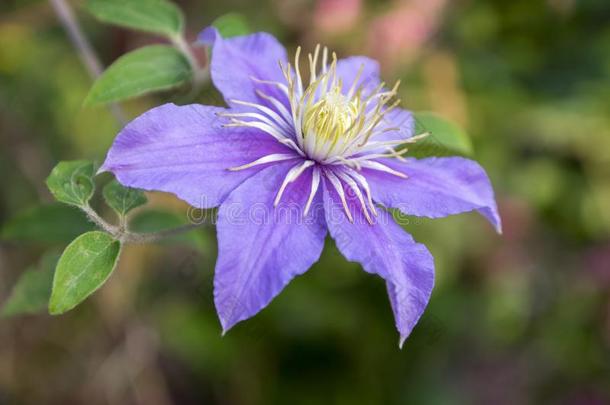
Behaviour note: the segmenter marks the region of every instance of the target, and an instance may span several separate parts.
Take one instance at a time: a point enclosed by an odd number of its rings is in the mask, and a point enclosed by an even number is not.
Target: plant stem
[[[66,0],[49,0],[59,20],[63,26],[91,77],[95,79],[102,74],[103,67],[97,55],[84,34],[71,8]],[[81,208],[92,222],[104,231],[123,243],[146,243],[155,242],[165,238],[178,235],[194,229],[203,224],[187,224],[180,227],[148,233],[135,233],[127,230],[124,218],[120,226],[112,225],[99,216],[89,205],[85,203]],[[209,80],[208,70],[200,68],[194,55],[189,45],[182,35],[171,38],[173,45],[185,55],[193,71],[193,85],[194,91],[198,90],[201,86]],[[123,126],[127,121],[125,115],[118,104],[110,104],[109,108],[119,123]]]
[[[96,211],[91,208],[92,207],[87,204],[80,207],[86,214],[89,219],[93,222],[100,228],[110,234],[116,237],[116,236],[120,231],[119,227],[110,224],[98,215]]]
[[[176,236],[190,231],[204,224],[194,224],[190,223],[176,228],[167,229],[155,232],[145,233],[136,233],[128,231],[124,231],[118,238],[121,242],[126,243],[150,243],[159,241],[169,237]]]
[[[71,41],[78,52],[78,54],[92,79],[95,79],[101,75],[103,71],[103,67],[97,55],[84,34],[70,6],[66,0],[49,0],[60,22],[66,31]],[[120,124],[123,125],[127,122],[126,116],[118,104],[109,104],[109,108],[111,112]]]
[[[198,224],[190,223],[178,227],[154,232],[142,233],[138,233],[129,231],[123,226],[116,226],[109,223],[102,218],[92,207],[87,204],[81,207],[91,221],[95,223],[100,228],[111,235],[117,240],[123,243],[150,243],[159,241],[166,238],[179,235],[190,231],[204,224],[205,223]]]
[[[209,79],[209,69],[200,67],[195,56],[192,51],[191,47],[186,40],[183,35],[178,35],[171,37],[172,44],[185,56],[191,67],[193,74],[193,93],[197,92]]]

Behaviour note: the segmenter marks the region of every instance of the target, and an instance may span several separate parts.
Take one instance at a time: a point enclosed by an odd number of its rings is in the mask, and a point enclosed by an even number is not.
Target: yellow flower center
[[[404,138],[389,139],[382,134],[402,129],[391,125],[395,120],[384,119],[401,101],[396,99],[398,83],[390,89],[385,89],[385,83],[379,83],[373,88],[360,79],[366,64],[361,64],[354,77],[350,77],[348,83],[343,83],[346,74],[338,74],[338,62],[336,54],[332,52],[330,64],[328,60],[328,50],[317,45],[313,54],[308,54],[309,70],[309,83],[304,82],[300,69],[300,59],[301,47],[297,48],[294,65],[281,61],[279,63],[285,82],[271,81],[251,78],[257,83],[273,86],[288,99],[289,107],[275,96],[257,90],[257,95],[267,101],[263,105],[249,101],[231,100],[235,104],[251,109],[220,114],[231,119],[225,127],[246,127],[265,132],[293,152],[270,153],[244,165],[228,168],[232,171],[246,170],[254,166],[292,160],[293,166],[288,170],[274,200],[274,206],[278,205],[287,187],[308,170],[311,174],[311,189],[303,213],[307,215],[323,177],[329,181],[341,200],[346,216],[353,221],[352,215],[348,207],[345,188],[351,190],[359,201],[368,222],[373,223],[371,215],[377,215],[366,178],[358,172],[363,168],[384,172],[405,179],[405,174],[393,169],[376,159],[391,157],[402,159],[402,155],[407,149],[394,149],[400,145],[414,142],[428,134]]]
[[[302,128],[304,137],[315,137],[322,142],[329,142],[334,145],[339,141],[341,137],[349,138],[353,131],[360,107],[358,98],[349,99],[341,93],[340,87],[336,86],[315,103],[305,108]]]

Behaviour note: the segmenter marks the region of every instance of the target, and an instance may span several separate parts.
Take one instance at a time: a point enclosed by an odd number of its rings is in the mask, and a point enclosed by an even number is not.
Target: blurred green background
[[[292,53],[298,44],[312,50],[318,41],[337,50],[339,55],[364,54],[380,60],[386,81],[402,80],[401,97],[407,109],[435,111],[463,126],[472,138],[475,158],[487,169],[494,184],[505,230],[501,237],[480,217],[472,213],[440,220],[412,219],[405,227],[435,255],[437,280],[429,307],[402,350],[398,350],[398,340],[383,281],[343,259],[330,240],[319,263],[293,283],[259,315],[238,325],[223,338],[212,302],[212,278],[216,252],[214,228],[205,228],[182,240],[190,243],[126,247],[118,268],[107,284],[84,304],[63,316],[33,315],[0,320],[0,403],[14,404],[411,404],[610,404],[610,46],[610,3],[606,0],[292,0],[226,0],[222,2],[177,1],[186,12],[189,39],[218,16],[232,11],[245,15],[252,30],[273,32]],[[120,127],[106,108],[82,108],[91,81],[48,2],[36,0],[2,0],[0,10],[0,224],[26,209],[52,200],[43,181],[58,160],[89,158],[100,163]],[[56,234],[42,238],[34,225],[29,236],[0,240],[0,297],[3,301],[24,269],[37,263],[48,248],[63,249],[76,225],[57,219]],[[85,13],[78,2],[71,3],[105,66],[132,48],[161,40],[99,23]],[[185,94],[179,90],[122,103],[130,118],[167,100],[180,102]],[[168,195],[152,193],[150,207],[187,221],[187,206]],[[218,102],[217,94],[205,89],[198,102]]]

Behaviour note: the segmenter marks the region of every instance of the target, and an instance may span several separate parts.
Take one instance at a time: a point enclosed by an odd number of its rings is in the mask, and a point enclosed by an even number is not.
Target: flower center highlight
[[[240,166],[228,168],[233,171],[245,170],[255,166],[284,161],[294,161],[294,165],[288,171],[276,195],[274,206],[278,205],[288,185],[296,181],[302,174],[311,168],[311,188],[304,210],[306,216],[323,177],[327,179],[338,195],[349,220],[353,221],[347,202],[346,189],[351,190],[359,202],[368,222],[373,223],[372,216],[377,214],[366,178],[360,172],[363,168],[384,172],[404,179],[408,176],[391,168],[377,159],[390,157],[400,159],[407,149],[403,144],[413,143],[427,135],[426,133],[406,138],[401,136],[387,137],[386,133],[402,130],[386,117],[399,105],[400,100],[396,99],[399,82],[391,89],[369,77],[362,78],[365,65],[361,65],[356,73],[344,71],[338,64],[336,53],[332,52],[330,64],[328,48],[317,45],[313,54],[308,54],[309,72],[308,83],[304,83],[300,70],[301,47],[297,48],[294,63],[278,61],[285,81],[281,82],[250,78],[256,83],[274,86],[281,95],[256,91],[261,103],[239,100],[229,100],[232,104],[247,108],[220,114],[231,119],[225,127],[250,127],[264,132],[293,151],[282,153],[272,153]],[[348,83],[342,82],[345,75],[349,76]]]
[[[323,158],[323,152],[334,148],[338,144],[352,138],[355,132],[355,124],[359,110],[360,98],[349,99],[341,93],[341,87],[335,86],[315,103],[306,106],[304,111],[302,128],[305,145],[309,146],[307,149],[312,158]]]
[[[365,65],[361,65],[356,73],[350,72],[348,83],[343,82],[344,77],[339,74],[337,57],[334,52],[329,56],[328,48],[317,45],[313,54],[308,54],[309,70],[308,84],[304,82],[300,69],[301,47],[297,48],[293,63],[278,61],[285,83],[250,77],[254,82],[275,87],[286,99],[256,89],[256,93],[261,99],[261,103],[231,99],[230,103],[248,108],[242,111],[219,114],[231,118],[226,127],[248,127],[262,130],[313,164],[346,166],[359,171],[363,166],[385,171],[400,177],[405,176],[371,159],[386,157],[402,158],[406,148],[395,150],[400,144],[413,143],[427,134],[406,138],[389,139],[383,134],[401,130],[385,118],[399,105],[400,100],[396,98],[399,81],[390,89],[385,88],[385,83],[376,83],[369,77],[362,77]],[[291,159],[293,156],[287,153],[270,154],[242,166],[228,168],[232,170],[243,170],[256,165]]]

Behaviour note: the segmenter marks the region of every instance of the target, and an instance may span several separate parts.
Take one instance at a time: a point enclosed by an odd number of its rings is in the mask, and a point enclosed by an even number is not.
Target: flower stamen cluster
[[[279,142],[296,152],[303,159],[289,171],[275,198],[275,205],[279,204],[285,189],[310,167],[314,167],[309,199],[304,211],[307,216],[320,182],[320,175],[325,176],[341,198],[347,216],[352,220],[346,201],[342,184],[346,184],[359,200],[368,221],[372,223],[372,216],[377,214],[366,179],[358,173],[363,168],[385,172],[406,179],[406,175],[374,160],[385,157],[401,158],[407,149],[394,149],[400,145],[414,142],[428,135],[427,133],[406,139],[390,140],[375,140],[382,134],[401,129],[386,125],[384,118],[400,104],[400,99],[396,99],[399,81],[388,91],[383,82],[373,89],[366,89],[360,81],[365,65],[361,65],[355,78],[346,92],[337,72],[337,54],[332,52],[330,65],[328,48],[317,45],[313,54],[308,54],[309,70],[309,82],[305,87],[300,68],[301,47],[297,48],[293,64],[278,62],[286,83],[251,78],[255,82],[273,86],[287,99],[289,108],[276,96],[256,91],[265,104],[234,100],[230,102],[252,109],[247,111],[221,114],[232,119],[226,126],[256,128],[272,136]],[[235,171],[243,170],[259,165],[294,159],[295,153],[273,153],[241,166],[228,169]]]

